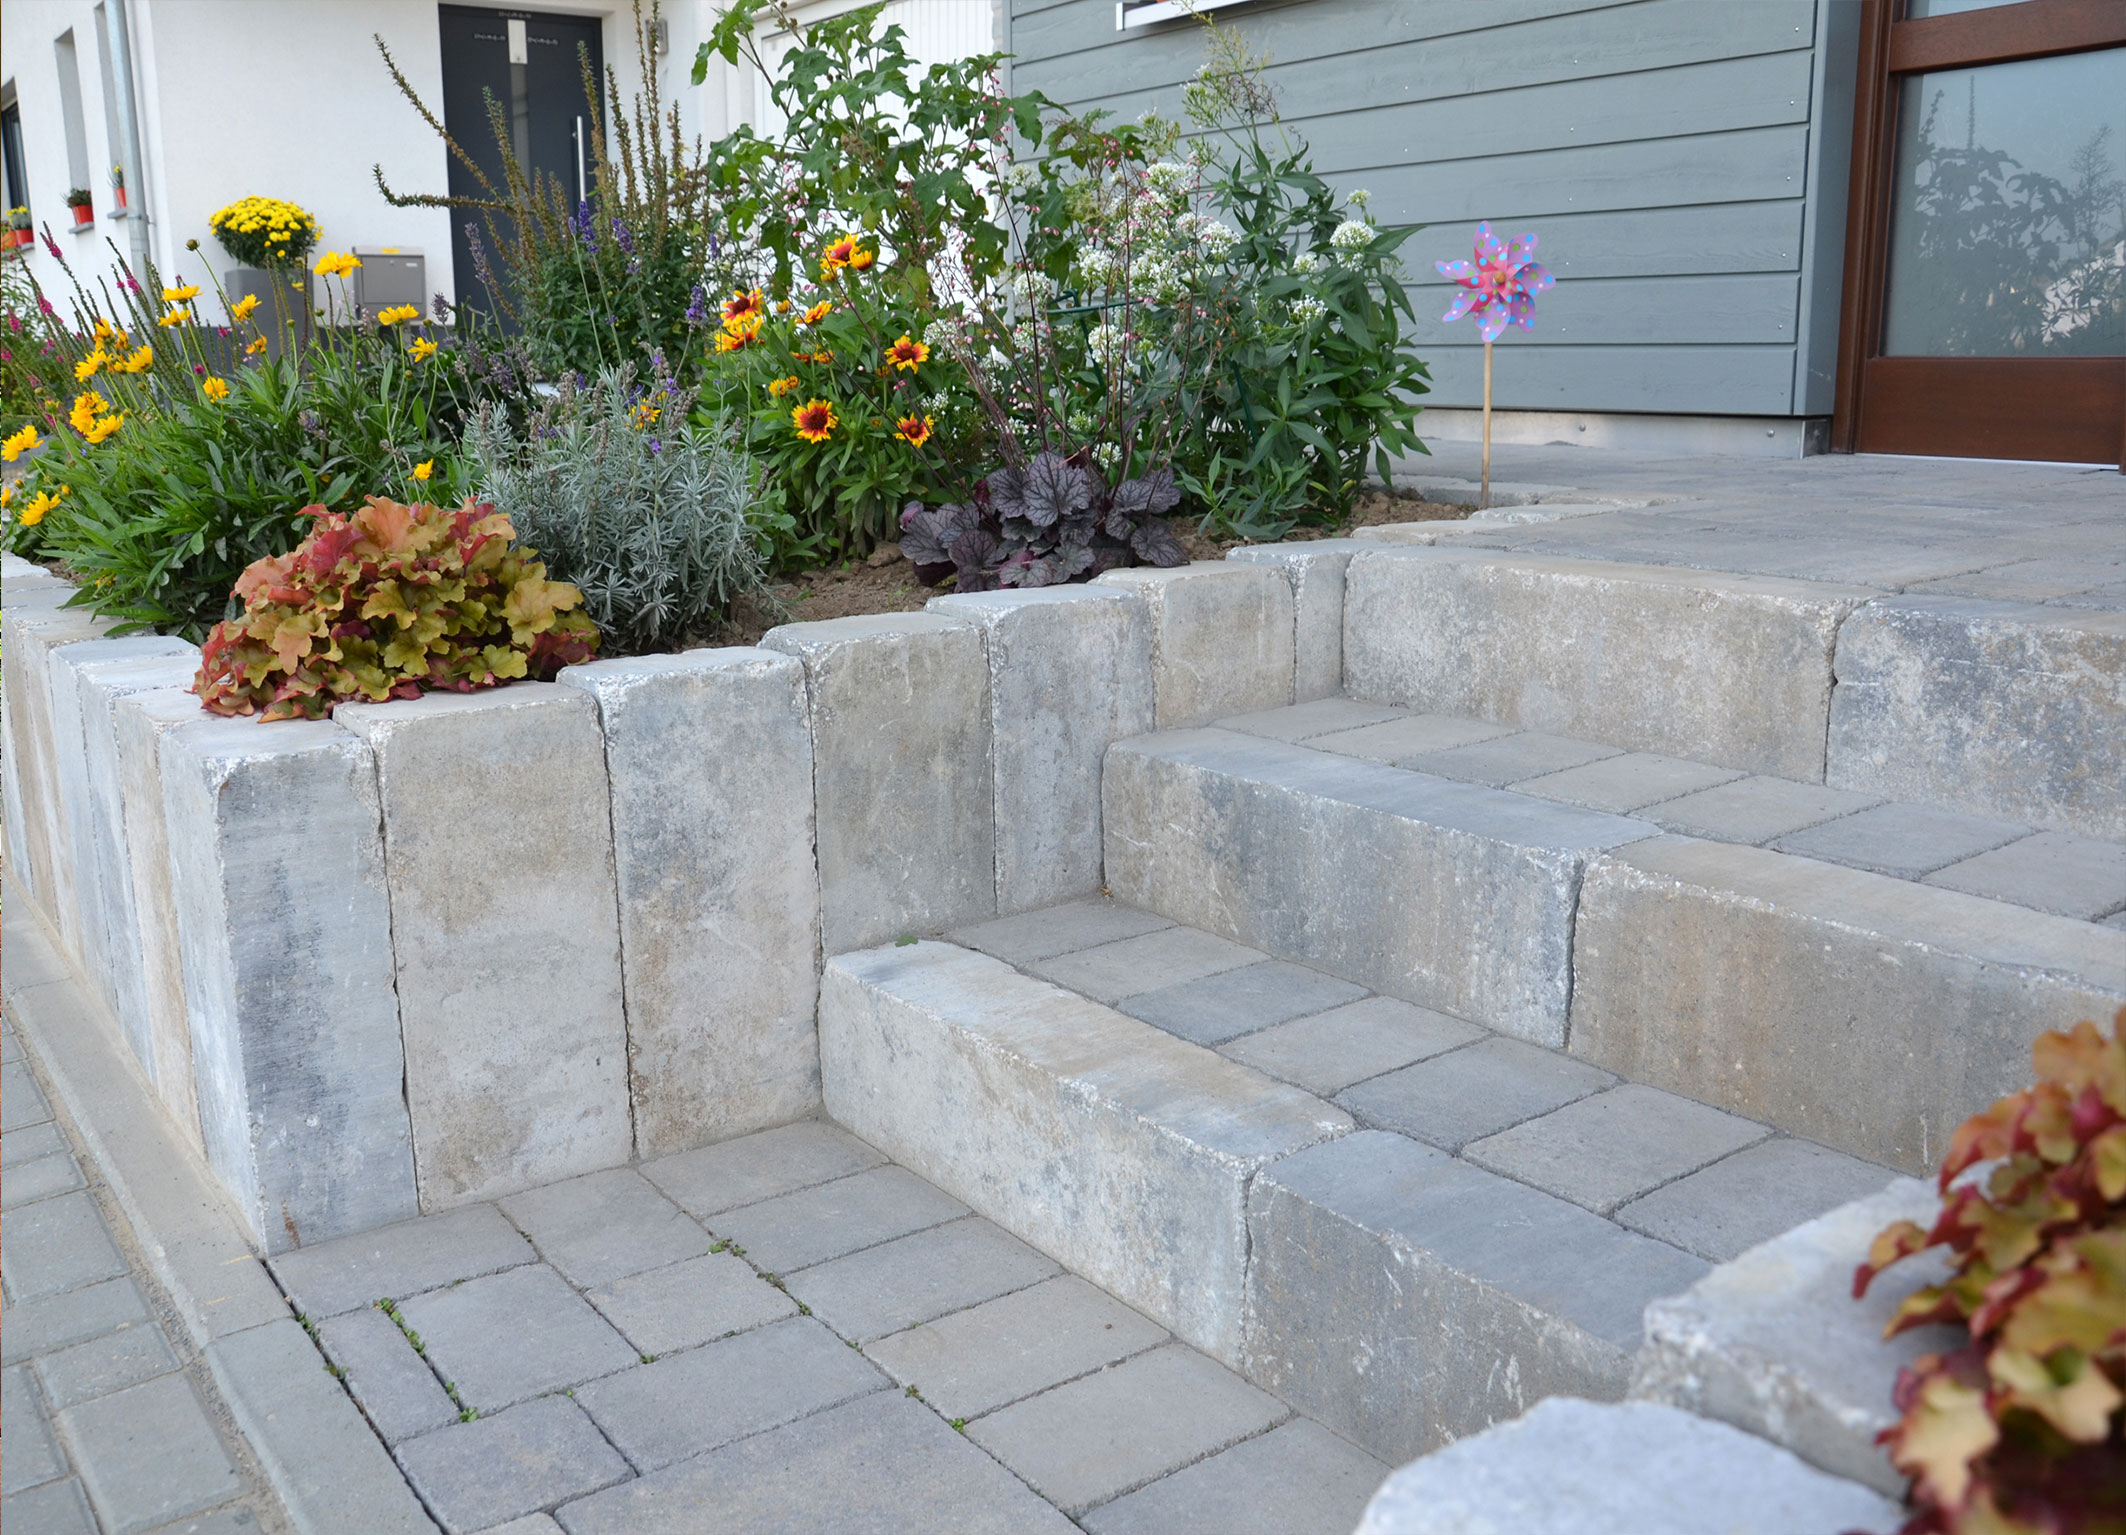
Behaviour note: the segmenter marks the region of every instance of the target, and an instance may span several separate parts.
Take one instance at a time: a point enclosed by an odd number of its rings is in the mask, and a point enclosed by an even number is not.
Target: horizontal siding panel
[[[1493,405],[1501,409],[1578,410],[1702,414],[1781,415],[1790,413],[1794,349],[1789,346],[1553,346],[1504,340],[1496,350]],[[1428,349],[1423,355],[1433,377],[1433,391],[1422,403],[1443,407],[1479,407],[1482,402],[1482,347]],[[1422,414],[1418,419],[1419,436],[1425,434]]]
[[[1804,202],[1795,200],[1548,216],[1528,224],[1504,220],[1496,226],[1503,235],[1538,234],[1538,257],[1561,281],[1626,276],[1797,271],[1799,266]],[[1415,286],[1435,283],[1435,261],[1468,258],[1474,235],[1474,222],[1433,223],[1412,235],[1400,249]]]
[[[1538,298],[1534,331],[1513,338],[1546,345],[1693,344],[1792,344],[1800,302],[1798,273],[1595,279],[1563,282]],[[1441,320],[1456,289],[1441,281],[1409,292],[1418,317],[1414,332],[1420,353],[1441,345],[1466,343],[1476,334],[1468,319],[1448,324]]]
[[[1383,223],[1522,219],[1560,213],[1782,199],[1803,194],[1807,127],[1790,126],[1687,138],[1677,138],[1421,165],[1377,167],[1363,173],[1375,198],[1372,210]]]
[[[1283,116],[1292,121],[1344,109],[1448,98],[1810,47],[1814,20],[1812,0],[1752,0],[1743,4],[1708,4],[1703,0],[1645,0],[1633,5],[1555,15],[1436,40],[1397,43],[1389,18],[1372,19],[1371,8],[1320,1],[1274,14],[1280,17],[1311,15],[1324,46],[1322,57],[1288,61],[1273,48],[1267,79],[1281,91]],[[1179,114],[1178,83],[1192,77],[1202,59],[1202,40],[1191,27],[1157,37],[1117,36],[1107,46],[1062,56],[1041,52],[1014,31],[1016,87],[1043,90],[1060,102],[1126,105],[1132,117],[1154,103],[1164,113]],[[1267,27],[1250,23],[1246,35],[1257,47]]]

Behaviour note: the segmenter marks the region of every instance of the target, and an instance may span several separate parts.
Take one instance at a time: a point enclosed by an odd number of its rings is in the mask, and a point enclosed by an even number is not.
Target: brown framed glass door
[[[2126,469],[2126,0],[1865,0],[1861,41],[1834,446],[1840,450],[2118,463]]]

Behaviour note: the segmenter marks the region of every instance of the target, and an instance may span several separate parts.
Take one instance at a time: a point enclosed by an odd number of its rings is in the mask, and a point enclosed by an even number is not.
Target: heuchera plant
[[[1104,570],[1142,562],[1164,567],[1186,563],[1187,555],[1163,519],[1180,499],[1169,467],[1111,485],[1089,465],[1089,452],[1081,450],[1067,458],[1047,450],[1022,467],[1001,467],[977,483],[972,501],[930,508],[911,501],[902,514],[901,551],[927,586],[953,576],[959,592],[1042,586],[1087,580]]]
[[[417,697],[429,688],[468,692],[524,677],[550,679],[561,666],[591,659],[599,641],[575,587],[551,580],[531,549],[515,546],[509,517],[470,499],[454,511],[372,497],[349,517],[309,506],[317,524],[295,551],[251,563],[235,585],[244,615],[218,624],[204,644],[196,689],[206,707],[224,715],[260,714],[267,719],[328,717],[339,702]]]
[[[2038,1084],[2002,1099],[1958,1128],[1940,1174],[1943,1210],[1930,1231],[1904,1220],[1879,1233],[1853,1284],[1857,1298],[1882,1269],[1928,1247],[1947,1246],[1956,1268],[1947,1282],[1915,1291],[1897,1310],[1887,1335],[1929,1323],[1965,1323],[1970,1342],[1948,1353],[1925,1355],[1900,1374],[1894,1398],[1903,1418],[1880,1436],[1897,1467],[1912,1478],[1912,1516],[1901,1535],[2089,1535],[2126,1530],[2126,1009],[2120,1011],[2108,1040],[2091,1021],[2041,1036],[2033,1048]],[[1990,1173],[1957,1180],[1984,1161],[1997,1163]]]

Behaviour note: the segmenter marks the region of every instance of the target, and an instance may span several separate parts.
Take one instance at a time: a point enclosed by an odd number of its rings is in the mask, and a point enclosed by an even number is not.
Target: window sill
[[[96,226],[96,221],[92,219],[84,223],[76,223],[70,226],[73,233],[78,234],[93,232]]]

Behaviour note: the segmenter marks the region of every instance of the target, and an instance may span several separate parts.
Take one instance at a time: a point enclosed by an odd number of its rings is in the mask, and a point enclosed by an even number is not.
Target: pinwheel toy
[[[1501,243],[1486,220],[1477,227],[1473,261],[1436,262],[1437,270],[1463,289],[1442,319],[1449,323],[1474,314],[1477,318],[1484,347],[1483,436],[1480,508],[1488,506],[1491,435],[1492,345],[1510,324],[1531,330],[1536,295],[1553,285],[1555,278],[1532,259],[1538,239],[1532,233]]]

